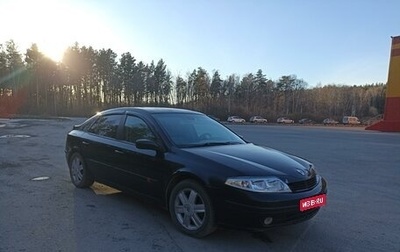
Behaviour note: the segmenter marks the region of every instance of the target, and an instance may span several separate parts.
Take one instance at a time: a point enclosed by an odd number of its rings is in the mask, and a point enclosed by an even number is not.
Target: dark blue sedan
[[[189,110],[169,108],[123,107],[108,110],[98,113],[80,125],[76,125],[67,135],[65,152],[72,182],[76,187],[83,188],[91,186],[95,181],[153,200],[168,210],[174,223],[179,230],[191,236],[202,237],[212,233],[218,225],[256,230],[261,230],[275,226],[297,223],[312,218],[326,202],[327,183],[316,171],[313,164],[301,158],[272,149],[255,145],[246,141],[219,122],[202,113]]]

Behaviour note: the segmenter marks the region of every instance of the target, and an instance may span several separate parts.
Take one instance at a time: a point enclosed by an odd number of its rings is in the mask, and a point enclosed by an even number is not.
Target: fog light
[[[272,223],[273,219],[272,217],[268,217],[264,219],[264,225],[268,225]]]

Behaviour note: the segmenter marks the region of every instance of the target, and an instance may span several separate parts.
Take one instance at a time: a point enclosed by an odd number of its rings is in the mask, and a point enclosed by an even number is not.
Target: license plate
[[[300,211],[304,211],[310,209],[318,207],[321,207],[326,205],[326,194],[321,194],[323,195],[318,195],[313,197],[307,198],[300,200]]]

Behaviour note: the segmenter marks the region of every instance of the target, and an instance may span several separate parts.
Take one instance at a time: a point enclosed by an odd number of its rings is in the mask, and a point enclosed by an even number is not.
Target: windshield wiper
[[[232,145],[241,144],[241,142],[231,141],[225,141],[223,142],[220,141],[216,142],[208,142],[196,144],[190,144],[182,146],[183,147],[188,147],[186,148],[193,147],[202,147],[211,146],[228,145]]]

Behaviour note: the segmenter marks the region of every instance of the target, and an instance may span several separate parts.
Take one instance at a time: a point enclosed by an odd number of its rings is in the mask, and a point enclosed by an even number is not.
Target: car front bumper
[[[308,220],[317,214],[320,208],[315,208],[304,211],[300,211],[300,200],[327,193],[327,183],[322,177],[318,184],[312,189],[308,191],[296,193],[277,193],[273,194],[265,193],[255,193],[233,188],[220,193],[215,192],[218,196],[214,199],[214,203],[216,210],[217,219],[219,223],[225,226],[255,230],[260,230],[278,226],[293,224]]]

